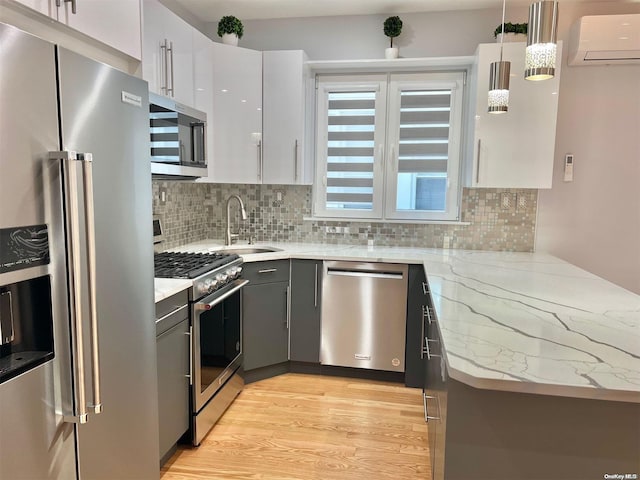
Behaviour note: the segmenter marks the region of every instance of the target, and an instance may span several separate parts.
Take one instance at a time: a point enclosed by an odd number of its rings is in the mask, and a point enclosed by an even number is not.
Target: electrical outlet
[[[161,205],[165,205],[167,200],[167,192],[166,188],[162,187],[159,190],[159,204]]]
[[[519,211],[523,211],[527,209],[528,205],[528,199],[526,194],[521,193],[517,195],[517,210]]]
[[[501,200],[500,202],[502,211],[503,210],[511,210],[513,205],[512,196],[512,194],[506,192],[501,194]]]

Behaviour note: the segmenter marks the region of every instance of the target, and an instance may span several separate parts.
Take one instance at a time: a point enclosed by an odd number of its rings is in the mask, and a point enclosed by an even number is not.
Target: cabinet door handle
[[[258,171],[257,176],[258,180],[262,180],[262,157],[261,140],[259,140],[257,144],[257,153]]]
[[[173,42],[171,42],[170,41],[168,50],[167,50],[170,55],[171,65],[170,73],[171,87],[166,90],[171,93],[171,97],[175,97],[174,84],[174,57]]]
[[[161,75],[163,78],[163,83],[160,88],[162,92],[166,95],[168,86],[168,68],[167,64],[168,60],[167,54],[168,42],[165,38],[164,41],[160,46],[161,56]]]
[[[425,296],[429,294],[428,286],[427,282],[422,282],[422,287],[423,293]]]
[[[477,157],[476,174],[476,184],[480,183],[479,182],[480,171],[481,153],[481,139],[478,139]]]
[[[314,293],[314,307],[316,307],[317,309],[318,303],[318,265],[316,262],[315,267],[315,274]]]
[[[433,396],[427,395],[423,388],[423,402],[424,414],[425,422],[429,424],[429,420],[440,420],[440,416],[430,416],[428,413],[428,409],[427,400],[430,399],[435,399],[438,404],[438,411],[439,409],[439,401],[437,396]]]
[[[77,13],[77,9],[76,0],[64,0],[66,4],[67,3],[71,2],[72,14],[76,14]],[[61,6],[60,5],[59,1],[56,2],[57,6]]]
[[[438,340],[430,339],[429,338],[425,336],[424,339],[424,343],[423,354],[427,354],[427,360],[431,360],[433,358],[438,358],[442,355],[432,354],[430,351],[429,343],[432,342],[439,343]]]
[[[260,274],[267,273],[272,273],[277,271],[277,269],[275,268],[269,268],[271,269],[266,269],[258,270],[257,274],[258,273]]]
[[[189,370],[188,375],[184,375],[189,379],[189,385],[193,385],[193,340],[192,342],[193,336],[193,326],[189,326],[189,331],[183,334],[189,337]]]
[[[421,332],[421,344],[420,359],[424,359],[425,350],[424,346],[425,332],[425,307],[426,306],[422,305],[422,311]]]
[[[289,330],[290,326],[290,286],[287,286],[286,290],[285,291],[285,301],[286,315],[286,319],[285,326],[286,324],[286,329]]]
[[[296,138],[294,148],[294,180],[298,181],[298,141]]]

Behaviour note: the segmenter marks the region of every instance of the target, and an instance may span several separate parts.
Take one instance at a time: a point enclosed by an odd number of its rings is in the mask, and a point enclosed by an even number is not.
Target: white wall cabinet
[[[206,144],[206,154],[208,166],[212,171],[211,165],[214,149],[214,142],[213,119],[214,115],[213,104],[214,84],[213,75],[214,49],[213,42],[206,36],[194,28],[193,35],[193,45],[194,49],[193,53],[194,67],[194,107],[206,113],[207,117]]]
[[[469,136],[470,142],[467,146],[467,156],[465,182],[466,186],[496,188],[551,188],[555,145],[557,111],[562,53],[562,46],[560,41],[558,47],[555,77],[549,80],[536,82],[524,80],[525,43],[504,43],[503,59],[511,62],[510,95],[508,112],[504,114],[488,114],[487,109],[487,96],[489,85],[489,64],[500,59],[500,44],[480,44],[476,52],[476,60],[472,71],[471,114],[469,118]]]
[[[143,51],[143,78],[149,82],[150,91],[173,98],[177,101],[190,106],[194,105],[193,29],[192,27],[156,0],[144,0]]]
[[[213,137],[213,155],[209,156],[209,178],[205,180],[223,183],[235,183],[258,184],[263,182],[262,131],[262,52],[222,44],[213,42],[213,117],[207,121],[212,125]]]
[[[290,50],[286,51],[263,51],[263,184],[313,184],[313,162],[309,160],[311,156],[307,150],[307,138],[311,138],[305,132],[306,88],[310,75],[305,64],[307,57],[303,50]]]
[[[140,61],[142,52],[141,33],[141,9],[140,0],[76,0],[76,14],[72,10],[72,2],[61,0],[58,7],[55,0],[16,0],[20,3],[57,21],[66,25]]]

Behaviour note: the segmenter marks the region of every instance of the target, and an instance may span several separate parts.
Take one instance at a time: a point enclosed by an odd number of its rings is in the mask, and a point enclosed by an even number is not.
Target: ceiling
[[[411,12],[443,11],[493,8],[502,7],[502,0],[173,0],[195,17],[204,22],[217,22],[223,15],[233,15],[243,20],[324,16],[358,15],[375,14],[397,14]],[[510,6],[527,6],[534,0],[507,0]],[[576,2],[586,2],[594,0],[570,0]]]

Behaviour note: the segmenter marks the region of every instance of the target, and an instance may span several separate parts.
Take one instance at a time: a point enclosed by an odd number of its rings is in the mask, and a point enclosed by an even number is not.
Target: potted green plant
[[[504,40],[501,39],[502,35],[502,24],[498,25],[494,31],[494,36],[497,42],[515,42],[526,41],[526,37],[527,33],[528,25],[527,23],[513,23],[509,22],[504,24]]]
[[[238,42],[238,39],[242,38],[243,34],[243,25],[241,21],[234,16],[223,16],[218,24],[217,34],[222,38],[222,42],[226,44],[237,46]]]
[[[390,47],[385,50],[385,58],[391,59],[392,58],[398,58],[398,48],[393,46],[393,39],[401,34],[403,23],[401,19],[397,16],[392,16],[387,18],[384,22],[384,35],[390,38]]]

